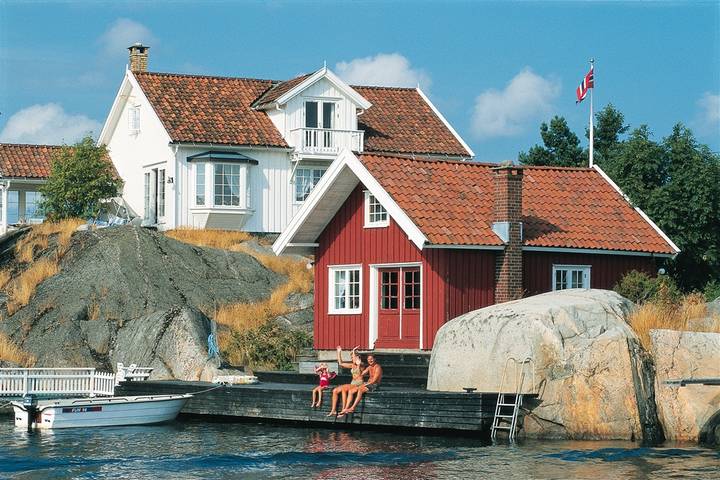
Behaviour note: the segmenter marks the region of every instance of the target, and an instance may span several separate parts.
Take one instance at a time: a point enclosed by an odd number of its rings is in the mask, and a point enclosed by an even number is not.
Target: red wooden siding
[[[624,274],[632,270],[643,271],[653,276],[657,271],[655,258],[649,257],[621,255],[554,253],[534,252],[523,252],[523,283],[526,296],[552,291],[552,264],[575,265],[591,265],[590,282],[591,288],[612,289]]]
[[[370,264],[418,262],[422,264],[422,302],[423,348],[432,349],[435,333],[449,319],[471,310],[492,304],[494,293],[494,252],[467,250],[425,249],[421,253],[392,218],[387,228],[364,228],[364,189],[360,185],[350,196],[318,239],[319,246],[316,252],[315,279],[315,349],[334,349],[338,344],[347,349],[357,345],[368,348],[369,332]],[[354,315],[332,315],[328,313],[329,277],[329,265],[362,264],[362,313]]]

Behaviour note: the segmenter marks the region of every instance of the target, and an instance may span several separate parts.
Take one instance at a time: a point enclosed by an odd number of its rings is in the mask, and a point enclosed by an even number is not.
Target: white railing
[[[124,381],[143,381],[148,379],[153,371],[153,367],[139,367],[133,364],[126,366],[122,363],[117,363],[116,384],[117,385]]]
[[[311,128],[298,128],[291,131],[291,138],[292,144],[300,153],[321,154],[338,154],[344,147],[356,152],[362,152],[364,144],[364,132],[360,130],[344,130]]]
[[[51,396],[114,396],[115,377],[114,373],[99,372],[92,368],[0,368],[0,396],[24,396],[28,395]]]

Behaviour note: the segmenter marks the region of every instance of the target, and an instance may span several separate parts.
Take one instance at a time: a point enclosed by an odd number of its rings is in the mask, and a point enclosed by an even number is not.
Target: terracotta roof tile
[[[0,143],[0,176],[4,177],[29,178],[47,178],[50,173],[52,155],[62,147],[59,146],[22,144],[6,144]]]
[[[373,105],[358,117],[358,128],[365,131],[365,151],[374,152],[431,154],[470,157],[469,153],[435,113],[430,106],[414,88],[401,88],[353,86],[353,88]]]
[[[267,104],[273,102],[312,75],[313,74],[305,74],[289,80],[281,82],[276,82],[272,88],[268,90],[259,98],[253,104],[254,107],[259,107]]]
[[[287,147],[287,144],[265,112],[255,110],[250,107],[254,101],[270,88],[273,84],[271,80],[184,75],[142,72],[135,72],[135,77],[173,141],[238,145],[250,145],[280,147]]]
[[[597,171],[590,169],[523,167],[523,217],[525,246],[616,250],[672,254],[674,250]],[[493,186],[493,164],[420,159],[364,154],[359,159],[433,244],[450,245],[501,245],[499,238],[492,232]]]

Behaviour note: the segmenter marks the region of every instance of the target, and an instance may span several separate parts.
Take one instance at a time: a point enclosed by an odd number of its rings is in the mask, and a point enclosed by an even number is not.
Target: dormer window
[[[370,228],[387,227],[389,224],[389,218],[387,210],[383,207],[374,195],[366,191],[365,194],[365,227]]]
[[[140,128],[140,105],[131,105],[128,109],[128,126],[130,134],[134,134],[139,132]]]

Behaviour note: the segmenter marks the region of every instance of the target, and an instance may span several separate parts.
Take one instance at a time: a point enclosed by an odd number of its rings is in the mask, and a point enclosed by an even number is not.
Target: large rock
[[[155,367],[154,376],[163,378],[198,379],[198,369],[206,371],[200,375],[204,379],[213,374],[206,367],[209,320],[200,312],[213,312],[219,304],[257,301],[268,297],[285,278],[266,268],[250,255],[211,248],[202,248],[180,242],[153,231],[133,226],[125,226],[75,233],[69,252],[62,259],[60,272],[40,284],[28,305],[0,323],[0,331],[11,337],[17,345],[37,358],[37,366],[56,367],[96,367],[111,371],[117,362]]]
[[[437,334],[429,368],[428,388],[432,390],[459,391],[464,387],[475,387],[480,391],[497,391],[507,358],[523,359],[530,357],[534,360],[535,387],[529,389],[540,393],[539,399],[531,404],[532,412],[525,417],[523,431],[526,436],[545,438],[604,439],[643,439],[650,442],[662,441],[654,401],[652,363],[642,349],[637,336],[623,320],[634,304],[611,290],[564,290],[535,296],[474,311],[452,320],[442,327]]]
[[[664,384],[668,380],[699,378],[720,378],[720,333],[685,332],[666,330],[654,330],[650,332],[652,344],[652,351],[656,367],[656,397],[660,418],[667,438],[682,441],[697,441],[703,431],[712,433],[713,438],[704,440],[714,440],[716,428],[720,428],[720,417],[712,421],[713,416],[720,414],[720,387],[690,384],[683,387]]]

